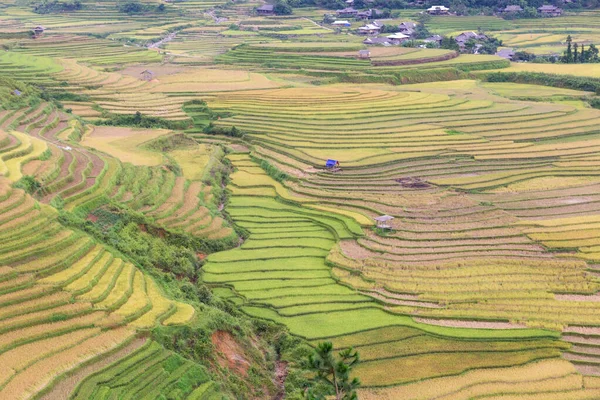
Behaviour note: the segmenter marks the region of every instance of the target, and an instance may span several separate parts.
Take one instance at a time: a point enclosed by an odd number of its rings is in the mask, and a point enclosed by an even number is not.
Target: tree
[[[475,48],[477,44],[477,43],[474,39],[470,39],[465,42],[465,50],[469,53],[474,53]]]
[[[579,58],[578,48],[578,44],[576,42],[574,45],[573,60],[573,62],[576,63],[580,61]]]
[[[571,63],[573,62],[572,45],[572,39],[570,35],[569,34],[566,41],[567,45],[567,49],[564,54],[563,57],[563,62],[567,63]]]
[[[459,51],[459,46],[456,42],[453,37],[443,37],[439,48],[452,50]]]
[[[140,3],[136,2],[128,2],[119,6],[119,11],[125,13],[129,14],[140,13],[144,11],[144,8]]]
[[[357,396],[356,389],[360,386],[360,382],[358,378],[349,379],[352,368],[359,362],[359,355],[352,347],[340,352],[337,360],[333,352],[333,344],[329,342],[318,343],[315,352],[308,357],[308,368],[316,373],[315,380],[319,383],[323,383],[330,389],[330,393],[324,395],[334,394],[336,400],[357,400]],[[312,390],[307,391],[307,398],[311,400],[320,400],[326,398],[320,393],[316,393]]]
[[[595,45],[591,43],[587,51],[588,53],[586,57],[589,61],[590,62],[594,62],[594,63],[599,61],[599,51]]]
[[[280,15],[288,15],[292,14],[292,8],[288,3],[286,0],[278,0],[274,6],[274,10],[275,14]]]
[[[422,23],[417,24],[415,28],[414,38],[417,39],[425,39],[431,36],[431,34],[427,28],[424,22],[420,22]]]
[[[34,194],[41,190],[42,186],[40,182],[36,180],[34,176],[29,175],[25,175],[14,184],[15,187],[22,189],[29,194]]]
[[[586,63],[587,61],[587,53],[585,49],[583,44],[581,44],[580,58],[580,62],[582,63]]]

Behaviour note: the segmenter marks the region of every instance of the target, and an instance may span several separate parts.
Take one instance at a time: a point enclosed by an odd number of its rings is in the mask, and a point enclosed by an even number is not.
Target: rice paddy
[[[219,300],[221,323],[237,335],[236,316],[277,323],[309,345],[331,340],[337,351],[353,346],[362,358],[352,373],[361,379],[360,399],[599,398],[600,188],[600,110],[589,107],[594,91],[515,83],[478,81],[473,70],[559,74],[598,79],[597,64],[556,64],[510,63],[494,55],[460,54],[450,50],[400,47],[371,47],[368,60],[358,56],[364,37],[333,31],[321,18],[327,10],[296,8],[290,17],[252,15],[255,4],[197,0],[165,4],[159,19],[151,11],[126,15],[114,1],[85,2],[82,9],[67,13],[37,14],[15,1],[0,7],[0,297],[0,398],[87,399],[124,398],[222,399],[225,388],[214,378],[237,371],[220,365],[213,346],[193,348],[206,360],[206,368],[177,350],[185,339],[165,347],[152,336],[162,328],[207,334],[217,329],[203,319],[216,313],[208,304],[187,303],[208,287]],[[454,35],[481,27],[509,47],[541,54],[563,51],[566,33],[587,44],[600,40],[597,11],[582,11],[547,21],[540,19],[507,20],[490,16],[436,16],[428,23],[431,33]],[[197,273],[192,280],[177,271],[169,279],[187,284],[185,293],[174,292],[170,283],[105,240],[125,212],[136,218],[131,225],[154,240],[167,240],[183,248],[201,245],[204,250],[191,253]],[[113,126],[123,116],[155,121],[143,127]],[[408,9],[387,23],[416,20],[418,10]],[[40,38],[28,38],[30,28],[41,24],[47,29]],[[377,228],[373,217],[393,216],[388,228]],[[270,368],[279,361],[273,349],[264,352]],[[68,228],[68,216],[83,218],[81,228]],[[328,158],[340,162],[339,170],[324,167]],[[159,7],[156,1],[143,1],[144,7]]]

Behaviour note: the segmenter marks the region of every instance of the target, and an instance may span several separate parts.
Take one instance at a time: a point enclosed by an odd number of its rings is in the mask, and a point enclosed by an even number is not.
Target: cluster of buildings
[[[344,18],[367,19],[372,19],[383,14],[381,11],[376,9],[370,9],[363,11],[356,10],[352,7],[347,7],[347,8],[336,10],[336,16],[339,18]]]
[[[561,8],[551,5],[543,5],[537,9],[538,14],[543,17],[555,17],[559,16],[563,14],[563,10]],[[499,10],[501,13],[506,15],[515,14],[523,11],[522,7],[518,5],[508,5],[503,9]]]
[[[417,24],[413,22],[403,22],[398,25],[398,31],[384,36],[379,36],[381,33],[382,25],[375,21],[357,29],[359,33],[369,36],[362,42],[367,45],[381,45],[386,46],[399,45],[406,41],[413,39],[416,33],[416,28]],[[434,35],[422,41],[428,43],[432,42],[438,45],[442,42],[443,37],[439,35]]]

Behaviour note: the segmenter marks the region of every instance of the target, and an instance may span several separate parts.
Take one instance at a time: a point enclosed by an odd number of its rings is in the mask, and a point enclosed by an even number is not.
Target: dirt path
[[[283,361],[276,361],[275,370],[275,383],[278,389],[278,393],[274,396],[273,400],[283,400],[285,397],[285,383],[288,373],[287,366],[287,362]]]
[[[170,33],[167,36],[160,40],[156,42],[147,45],[146,47],[150,49],[158,48],[162,45],[171,41],[175,38],[178,32],[178,31]]]

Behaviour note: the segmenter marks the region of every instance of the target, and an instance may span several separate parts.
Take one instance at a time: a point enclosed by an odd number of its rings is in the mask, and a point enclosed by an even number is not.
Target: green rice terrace
[[[514,15],[488,7],[453,3],[446,14],[426,16],[433,4],[411,5],[375,0],[381,18],[361,20],[347,10],[348,2],[277,2],[203,0],[61,1],[4,1],[0,11],[0,399],[70,400],[105,399],[215,400],[252,399],[419,400],[432,399],[572,400],[600,399],[600,61],[600,11],[575,0],[550,17],[530,6]],[[460,42],[463,31],[475,40]]]

